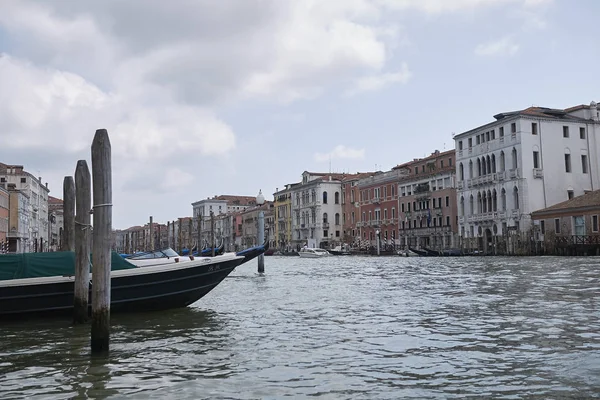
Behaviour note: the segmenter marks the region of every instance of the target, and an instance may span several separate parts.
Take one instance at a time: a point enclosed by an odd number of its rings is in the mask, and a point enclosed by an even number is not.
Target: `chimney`
[[[599,121],[600,120],[600,116],[597,107],[597,103],[593,101],[590,103],[590,107],[591,119],[595,121]]]

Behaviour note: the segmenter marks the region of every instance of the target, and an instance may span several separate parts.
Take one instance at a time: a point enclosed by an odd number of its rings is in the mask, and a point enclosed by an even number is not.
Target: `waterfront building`
[[[0,185],[0,252],[4,252],[8,250],[8,240],[7,242],[9,219],[9,193],[3,185]]]
[[[21,190],[29,197],[29,219],[27,237],[23,239],[22,246],[25,246],[25,251],[40,251],[46,248],[48,241],[48,196],[49,190],[47,184],[42,184],[42,177],[36,177],[24,170],[23,165],[9,165],[0,163],[0,184],[4,184],[7,188],[10,184],[14,185],[16,190]]]
[[[229,213],[242,211],[256,204],[256,196],[221,195],[197,201],[192,203],[193,211],[194,225],[193,229],[194,231],[193,235],[202,243],[210,241],[211,229],[211,222],[210,224],[211,215],[216,216]],[[219,229],[223,232],[222,220],[219,220]],[[200,234],[197,233],[200,228]]]
[[[293,188],[300,183],[295,183],[293,184],[286,184],[284,189],[280,191],[277,187],[274,195],[274,211],[273,232],[275,239],[275,243],[274,247],[282,251],[289,251],[293,250],[292,245],[292,196]]]
[[[273,230],[271,229],[274,218],[274,203],[269,201],[265,201],[264,205],[247,208],[241,212],[241,217],[242,223],[241,232],[242,236],[240,242],[240,250],[262,244],[258,242],[258,216],[260,211],[264,211],[264,216],[265,240],[272,240],[273,236]],[[268,234],[270,230],[272,234]]]
[[[531,216],[536,229],[535,243],[542,243],[544,252],[564,254],[600,255],[600,189],[599,189],[540,210],[534,211]]]
[[[501,113],[494,116],[495,121],[465,132],[455,136],[457,166],[459,217],[459,232],[463,247],[491,252],[514,252],[517,245],[535,234],[535,228],[531,223],[531,213],[599,188],[600,125],[597,104],[593,102],[588,106],[582,105],[563,110],[540,107],[531,107],[518,111]]]
[[[364,246],[376,246],[378,240],[381,248],[395,248],[398,230],[398,184],[400,177],[404,175],[405,171],[401,169],[392,169],[392,171],[371,173],[357,180],[355,186],[356,192],[351,193],[351,199],[358,194],[357,201],[358,208],[350,212],[351,221],[358,219],[357,226],[357,238],[360,238],[360,244]],[[354,215],[357,211],[358,215]]]
[[[352,246],[359,246],[361,237],[360,228],[361,230],[360,211],[360,195],[358,183],[360,179],[370,176],[374,172],[359,173],[345,175],[342,179],[342,220],[343,228],[342,243]]]
[[[8,184],[7,187],[9,194],[9,212],[8,247],[8,251],[12,253],[24,253],[33,251],[33,245],[30,241],[30,199],[28,194],[23,190],[16,189],[15,184]]]
[[[440,152],[436,150],[430,156],[402,164],[392,169],[399,171],[398,196],[399,224],[399,246],[404,249],[409,247],[418,248],[425,247],[436,250],[451,249],[457,247],[457,235],[458,229],[457,220],[455,150]]]
[[[62,242],[62,235],[64,224],[64,211],[63,200],[52,196],[48,196],[49,226],[49,249],[52,251],[56,251],[60,250]]]
[[[333,247],[334,243],[339,243],[342,238],[343,227],[342,222],[341,186],[344,174],[326,173],[313,173],[306,171],[302,174],[302,181],[291,188],[292,202],[291,212],[292,222],[292,247],[297,250],[305,245],[312,248],[319,247],[324,248]]]

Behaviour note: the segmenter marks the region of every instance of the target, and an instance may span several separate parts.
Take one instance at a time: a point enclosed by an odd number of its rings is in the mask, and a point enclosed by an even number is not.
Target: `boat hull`
[[[199,262],[181,265],[137,268],[111,272],[111,313],[154,311],[188,306],[200,299],[213,289],[243,261],[243,257],[233,256],[218,262]],[[74,277],[50,277],[18,280],[23,282],[9,282],[0,286],[0,317],[5,318],[18,318],[39,315],[48,316],[73,313]],[[91,282],[89,303],[91,304]]]
[[[302,258],[326,258],[330,256],[328,254],[324,255],[321,255],[312,253],[304,252],[300,252],[299,255]]]

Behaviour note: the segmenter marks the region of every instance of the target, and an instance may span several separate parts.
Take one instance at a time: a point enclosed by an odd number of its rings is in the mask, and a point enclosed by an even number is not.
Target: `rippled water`
[[[290,257],[266,257],[266,276],[256,275],[256,263],[241,266],[215,290],[191,307],[170,312],[112,316],[111,352],[108,358],[91,358],[89,352],[89,327],[71,327],[67,321],[0,323],[0,398],[84,398],[271,399],[321,396],[326,399],[479,398],[591,398],[600,396],[600,258],[401,258],[335,257],[315,260]]]

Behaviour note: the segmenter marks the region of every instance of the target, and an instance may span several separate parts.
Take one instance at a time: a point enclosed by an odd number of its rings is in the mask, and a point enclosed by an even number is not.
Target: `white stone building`
[[[598,158],[600,154],[600,124],[596,103],[592,102],[590,106],[578,106],[563,110],[538,107],[495,115],[495,121],[455,136],[458,189],[457,194],[459,222],[459,235],[465,248],[493,252],[498,242],[502,242],[509,253],[522,240],[535,240],[540,234],[531,222],[530,214],[534,211],[545,208],[586,192],[600,188]]]
[[[329,247],[331,243],[342,239],[343,232],[342,209],[342,182],[343,174],[311,173],[305,171],[302,176],[302,183],[293,187],[292,192],[291,220],[292,226],[292,244],[297,248],[306,245],[310,247]]]

